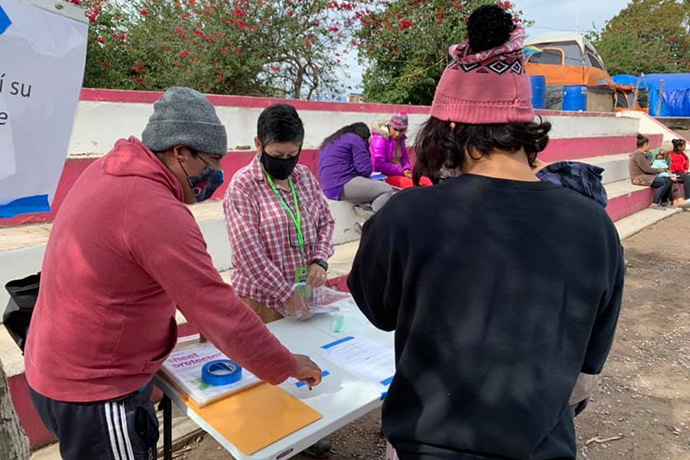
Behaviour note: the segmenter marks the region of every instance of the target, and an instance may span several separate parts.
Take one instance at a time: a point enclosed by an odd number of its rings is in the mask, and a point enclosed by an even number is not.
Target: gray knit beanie
[[[154,111],[142,135],[142,142],[154,152],[161,152],[166,151],[178,145],[186,146],[199,152],[223,155],[227,154],[227,136],[225,127],[220,121],[212,104],[203,94],[190,88],[182,87],[171,87],[154,105]]]

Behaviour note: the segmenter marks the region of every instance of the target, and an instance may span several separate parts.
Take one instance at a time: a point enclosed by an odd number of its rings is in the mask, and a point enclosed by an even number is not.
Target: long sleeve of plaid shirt
[[[265,179],[259,162],[255,159],[251,164],[238,172],[230,184],[224,203],[227,227],[233,252],[233,262],[235,269],[232,276],[233,285],[239,295],[250,298],[278,311],[283,311],[283,305],[291,295],[295,272],[298,267],[308,265],[316,259],[328,260],[334,252],[332,240],[335,223],[317,180],[306,167],[298,165],[291,177],[296,188],[302,219],[302,227],[305,243],[305,254],[300,251],[295,226]],[[279,188],[279,192],[293,211],[294,206],[290,191]]]

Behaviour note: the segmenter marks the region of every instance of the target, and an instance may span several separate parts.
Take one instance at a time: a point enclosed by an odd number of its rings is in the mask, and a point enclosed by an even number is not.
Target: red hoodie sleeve
[[[124,219],[126,223],[123,238],[132,255],[151,277],[161,285],[189,321],[221,351],[261,379],[276,385],[287,379],[294,370],[296,363],[295,358],[266,327],[255,313],[239,299],[230,285],[225,283],[213,265],[202,234],[190,211],[172,197],[154,196],[145,197],[144,192],[152,193],[150,189],[139,193],[129,193]]]

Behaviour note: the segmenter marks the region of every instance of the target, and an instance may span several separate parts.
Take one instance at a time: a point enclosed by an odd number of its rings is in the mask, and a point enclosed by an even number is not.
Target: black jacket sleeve
[[[623,254],[623,249],[619,245],[619,254],[615,281],[608,297],[600,308],[597,314],[589,341],[582,369],[582,372],[588,374],[599,374],[602,370],[610,351],[614,338],[616,328],[621,309],[624,287],[625,270]]]
[[[378,328],[390,332],[396,328],[402,276],[400,265],[391,261],[391,243],[394,238],[389,222],[388,213],[382,210],[365,224],[359,248],[348,281],[348,286],[359,308],[371,322]]]

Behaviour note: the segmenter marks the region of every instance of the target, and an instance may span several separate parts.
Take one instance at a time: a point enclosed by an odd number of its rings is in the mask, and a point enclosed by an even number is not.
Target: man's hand
[[[313,287],[320,287],[324,285],[327,281],[326,272],[323,267],[317,264],[312,264],[309,268],[308,276],[307,281],[307,285]]]
[[[409,179],[412,179],[412,174],[410,170],[404,170],[403,172],[403,176]]]
[[[322,379],[322,372],[318,365],[309,359],[309,357],[302,355],[295,355],[296,361],[296,366],[291,376],[306,383],[310,388],[319,385]]]
[[[284,305],[289,316],[294,317],[300,319],[307,319],[311,316],[308,308],[305,304],[301,296],[297,292],[293,292],[290,297]]]

